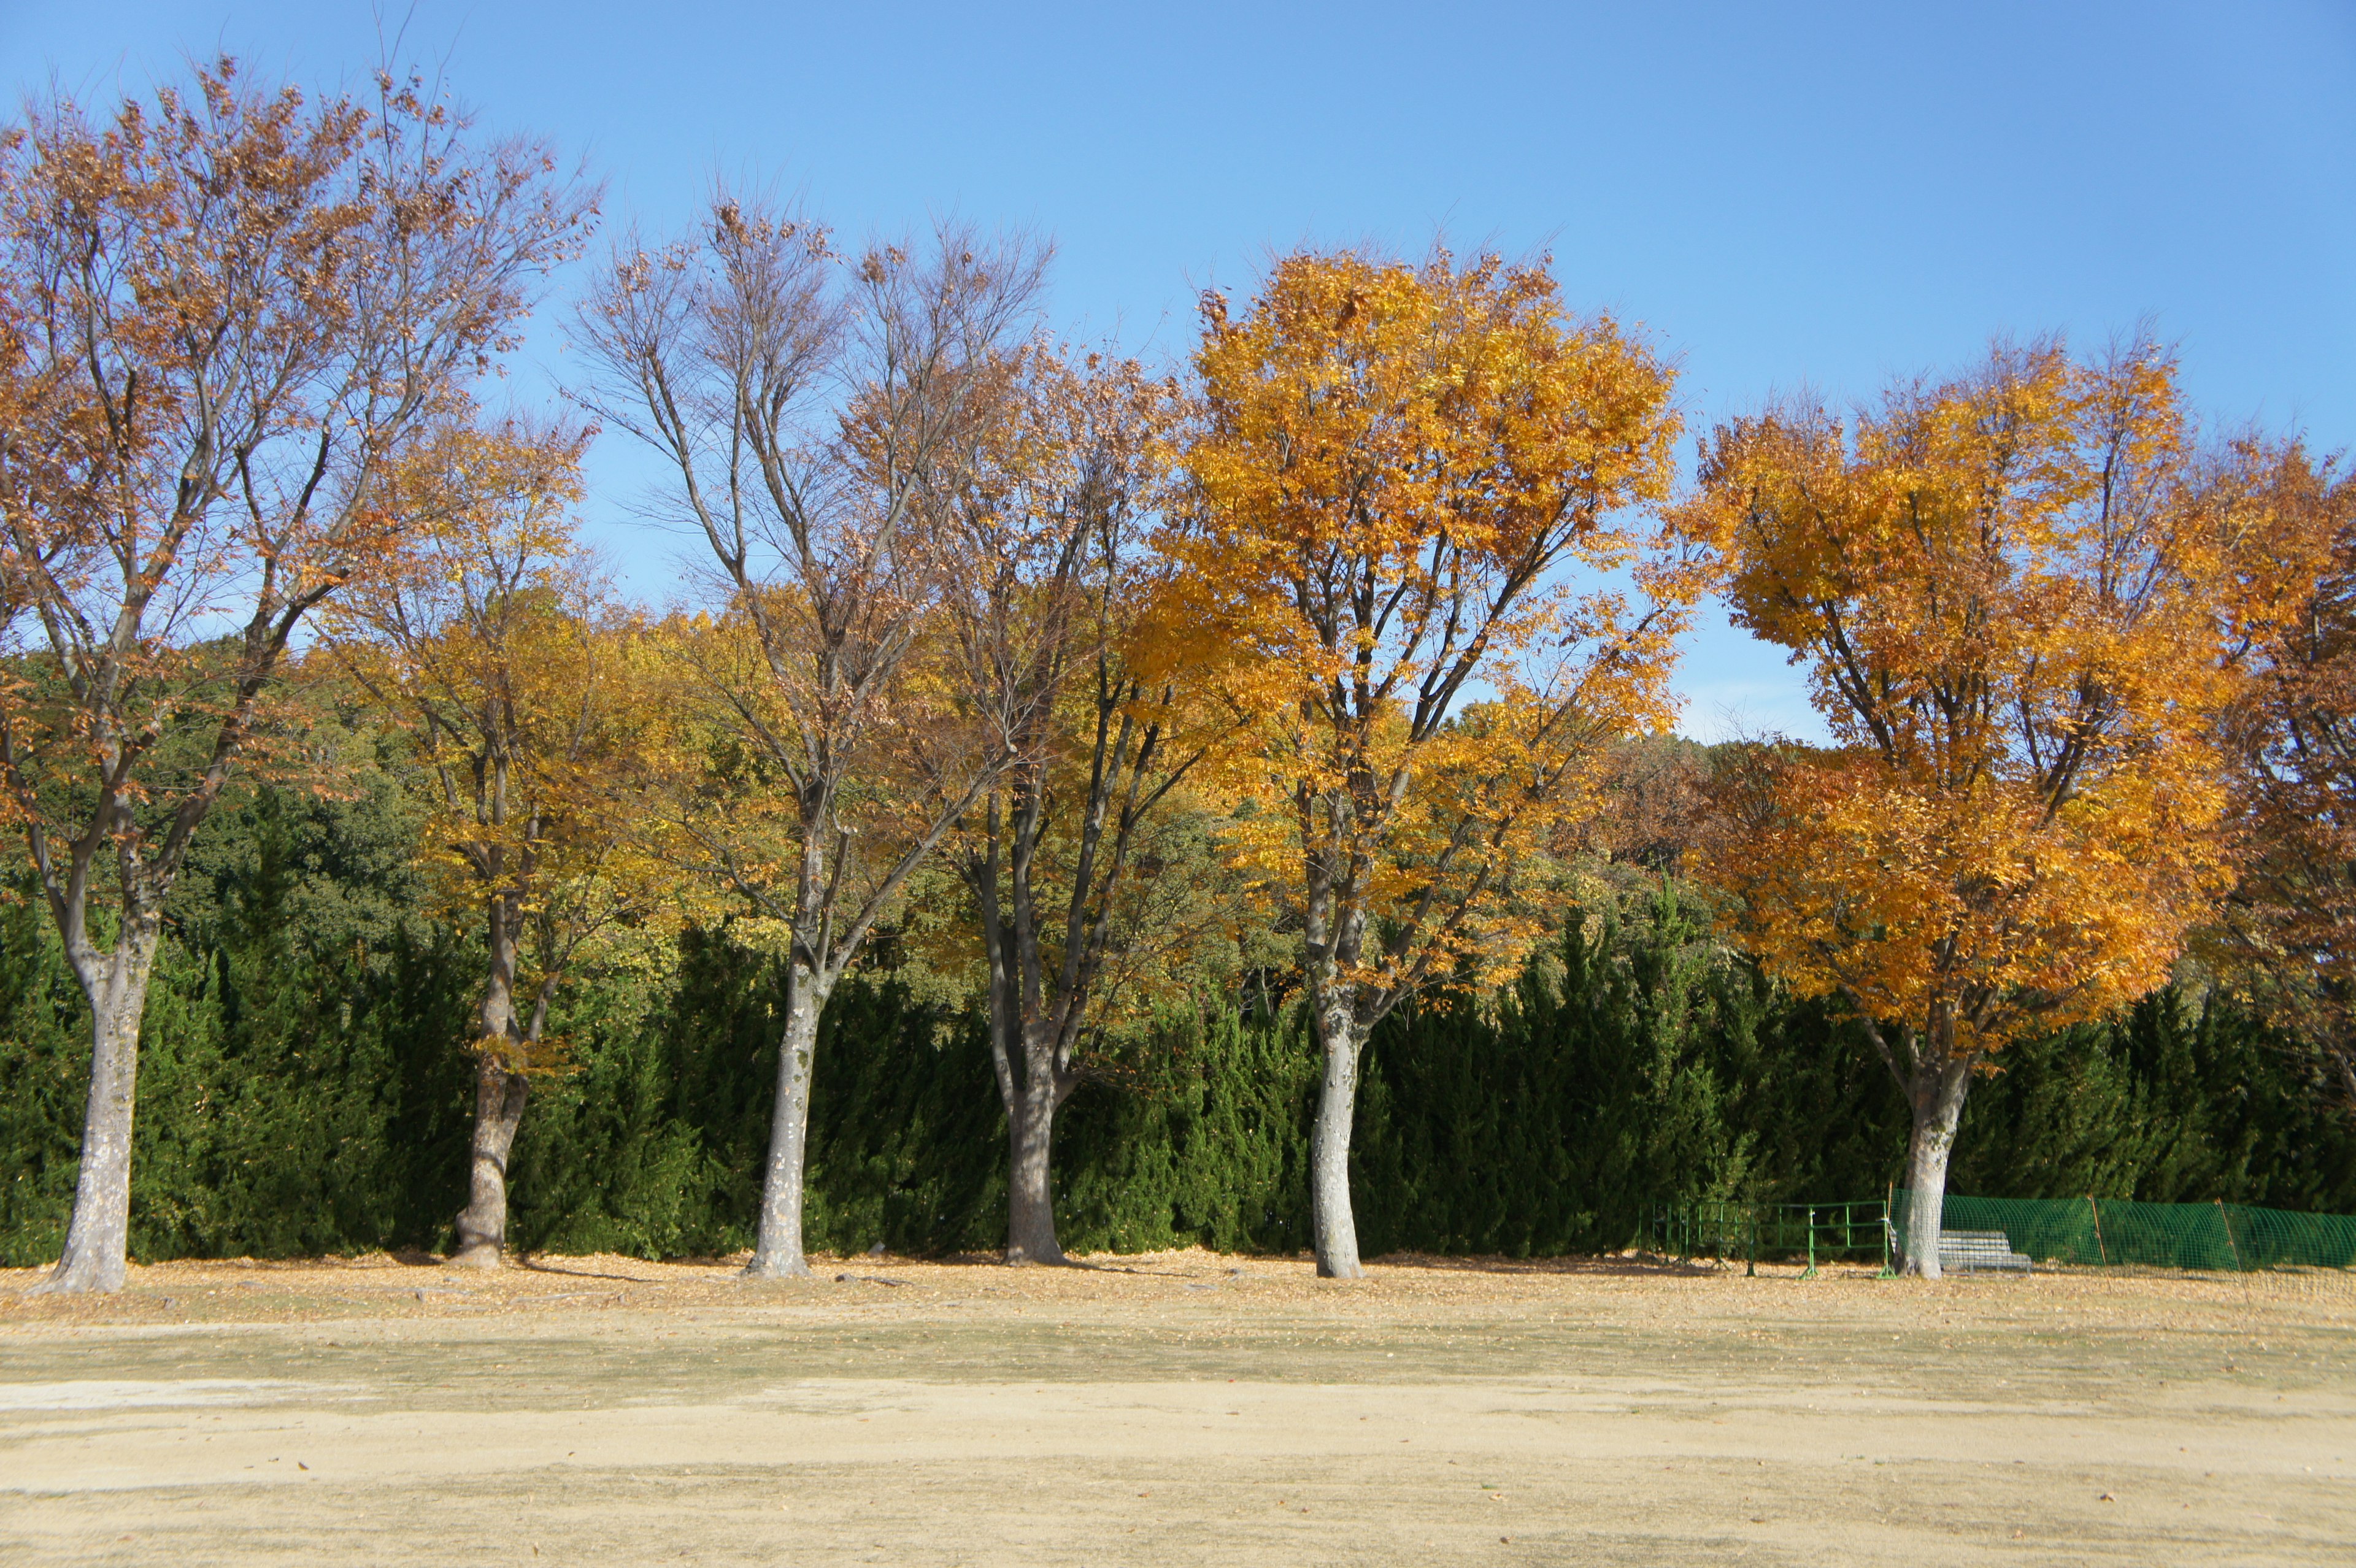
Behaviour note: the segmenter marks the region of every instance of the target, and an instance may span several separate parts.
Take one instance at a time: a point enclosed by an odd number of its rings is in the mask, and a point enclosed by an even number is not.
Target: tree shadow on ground
[[[1441,1272],[1602,1277],[1698,1277],[1721,1272],[1726,1265],[1700,1260],[1680,1260],[1652,1254],[1618,1254],[1520,1259],[1490,1256],[1463,1256],[1399,1252],[1371,1260],[1371,1266],[1426,1269]]]

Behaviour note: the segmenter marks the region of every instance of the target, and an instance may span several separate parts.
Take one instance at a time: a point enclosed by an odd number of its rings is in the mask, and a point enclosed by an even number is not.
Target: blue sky
[[[2327,451],[2356,440],[2356,4],[1845,5],[551,5],[417,0],[404,36],[492,125],[548,134],[609,181],[608,216],[662,232],[685,221],[716,174],[796,192],[842,230],[906,229],[938,213],[1035,228],[1058,242],[1056,311],[1067,328],[1167,356],[1183,351],[1202,286],[1247,287],[1270,248],[1365,240],[1419,251],[1441,229],[1460,244],[1550,250],[1570,301],[1642,322],[1683,366],[1682,395],[1695,429],[1797,384],[1863,398],[1891,375],[1955,365],[1997,334],[2059,329],[2092,342],[2148,316],[2180,347],[2194,400],[2220,421],[2300,429]],[[315,86],[359,81],[378,53],[375,10],[334,0],[0,0],[0,77],[18,95],[57,85],[93,104],[175,74],[183,57],[225,51]],[[1794,671],[1712,613],[1690,643],[1682,677],[1689,733],[1747,727],[1818,733]],[[616,451],[597,458],[605,539],[632,581],[659,592],[677,547],[619,520],[637,468]],[[562,374],[552,334],[539,335],[540,373]]]

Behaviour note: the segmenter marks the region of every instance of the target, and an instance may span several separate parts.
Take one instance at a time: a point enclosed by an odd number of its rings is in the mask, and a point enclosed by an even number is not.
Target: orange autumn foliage
[[[1248,807],[1236,815],[1230,842],[1301,929],[1311,1017],[1326,1064],[1312,1163],[1319,1271],[1345,1277],[1359,1273],[1347,1186],[1347,1142],[1358,1055],[1372,1027],[1405,998],[1439,981],[1494,978],[1520,961],[1540,933],[1538,914],[1515,894],[1515,877],[1568,819],[1591,808],[1603,743],[1667,718],[1666,671],[1693,585],[1634,508],[1665,496],[1677,424],[1667,367],[1609,318],[1570,319],[1546,269],[1483,256],[1462,267],[1439,251],[1419,266],[1351,253],[1285,257],[1242,318],[1206,296],[1200,423],[1186,456],[1194,494],[1162,543],[1175,565],[1162,657],[1194,665],[1234,717],[1214,775]]]
[[[2313,549],[2267,500],[2261,476],[2272,455],[2251,443],[2207,454],[2197,446],[2168,354],[2140,342],[2098,361],[2076,361],[2053,342],[2000,350],[1966,376],[1899,386],[1848,428],[1819,405],[1796,403],[1722,427],[1704,449],[1701,496],[1681,512],[1682,526],[1722,564],[1736,621],[1804,662],[1835,746],[1756,752],[1734,782],[1737,829],[1711,872],[1743,899],[1743,936],[1771,970],[1803,994],[1845,996],[1865,1018],[1901,1031],[1898,1053],[1977,1061],[2022,1035],[2098,1016],[2158,986],[2230,875],[2216,721],[2239,689],[2238,654],[2251,630],[2280,613]]]
[[[510,347],[545,273],[578,248],[595,205],[538,144],[481,140],[420,78],[378,73],[372,101],[263,87],[226,59],[100,117],[53,93],[0,131],[0,635],[10,667],[0,685],[0,824],[17,833],[91,1015],[92,1064],[72,1221],[50,1289],[116,1289],[124,1282],[139,1031],[168,899],[198,832],[238,772],[256,763],[299,773],[296,749],[273,744],[272,691],[305,617],[401,548],[406,515],[381,503],[396,453]]]
[[[1514,864],[1583,800],[1586,767],[1598,739],[1665,723],[1672,709],[1665,678],[1689,583],[1648,549],[1647,528],[1621,509],[1665,496],[1676,422],[1667,368],[1608,318],[1570,321],[1546,271],[1483,257],[1461,269],[1441,252],[1420,266],[1342,256],[1295,255],[1280,262],[1249,315],[1232,321],[1214,296],[1198,359],[1205,407],[1187,459],[1197,493],[1192,513],[1161,542],[1178,567],[1162,657],[1205,667],[1238,726],[1220,761],[1228,786],[1264,805],[1237,826],[1239,846],[1270,884],[1306,893],[1312,924],[1389,922],[1393,932],[1371,953],[1337,942],[1335,978],[1395,997],[1465,960],[1490,975],[1517,963],[1536,928],[1500,896]],[[1591,581],[1596,572],[1627,572],[1654,603]]]
[[[2295,446],[2276,464],[2268,501],[2314,539],[2329,540],[2329,555],[2296,605],[2257,645],[2252,686],[2233,723],[2235,812],[2244,848],[2240,880],[2205,954],[2263,1013],[2303,1046],[2311,1075],[2345,1107],[2356,1111],[2356,481],[2335,462],[2317,462]]]
[[[429,432],[397,464],[391,494],[411,519],[405,549],[327,609],[322,626],[337,663],[410,742],[426,816],[423,845],[427,880],[443,912],[465,925],[487,919],[490,979],[475,1048],[510,1072],[553,1071],[567,1065],[563,1043],[542,1033],[552,999],[587,951],[611,947],[626,930],[664,925],[672,877],[648,847],[633,787],[651,723],[641,617],[616,603],[575,532],[584,432],[510,422],[491,428],[456,421]]]

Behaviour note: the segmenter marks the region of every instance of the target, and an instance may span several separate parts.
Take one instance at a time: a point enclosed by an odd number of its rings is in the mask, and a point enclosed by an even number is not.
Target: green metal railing
[[[1751,1273],[1762,1257],[1806,1261],[1805,1278],[1815,1275],[1819,1259],[1848,1258],[1879,1262],[1887,1271],[1891,1254],[1889,1203],[1882,1199],[1805,1203],[1762,1203],[1711,1200],[1657,1207],[1649,1217],[1644,1239],[1647,1250],[1681,1260],[1707,1256],[1727,1261],[1740,1257]]]

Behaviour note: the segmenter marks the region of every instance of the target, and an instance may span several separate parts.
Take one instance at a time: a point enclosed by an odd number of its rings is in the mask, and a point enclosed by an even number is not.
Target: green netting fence
[[[2286,1267],[2356,1267],[2356,1216],[2295,1212],[2219,1202],[2190,1204],[2094,1199],[2025,1200],[1980,1198],[1950,1194],[1944,1200],[1941,1222],[1944,1230],[2003,1231],[2013,1249],[2039,1262],[2102,1266],[2122,1264],[2201,1270],[2244,1271]],[[1912,1193],[1897,1189],[1891,1195],[1891,1245],[1902,1253]]]
[[[1951,1194],[1944,1199],[1942,1224],[1946,1231],[2002,1232],[2012,1248],[2038,1263],[2233,1271],[2303,1267],[2356,1268],[2356,1216],[2297,1212],[2220,1202],[2188,1204],[2096,1199],[2032,1200],[1982,1198]],[[1786,1204],[1705,1201],[1659,1206],[1648,1216],[1643,1245],[1665,1256],[1732,1260],[1842,1258],[1889,1263],[1902,1255],[1912,1194],[1901,1188],[1884,1200]]]

